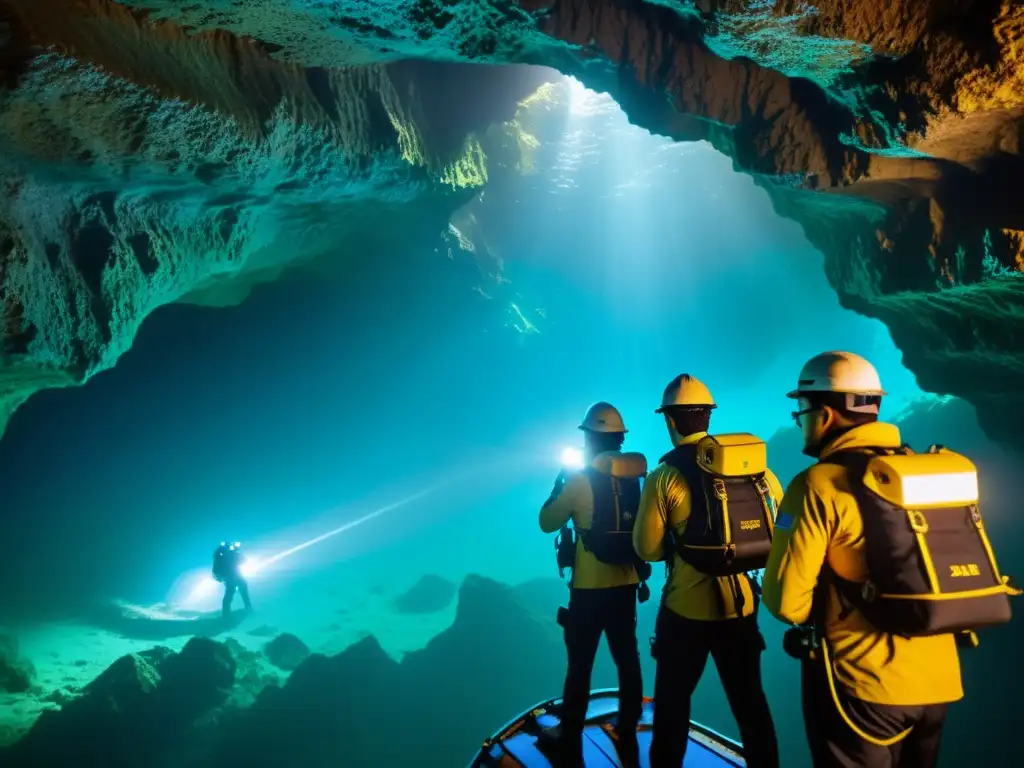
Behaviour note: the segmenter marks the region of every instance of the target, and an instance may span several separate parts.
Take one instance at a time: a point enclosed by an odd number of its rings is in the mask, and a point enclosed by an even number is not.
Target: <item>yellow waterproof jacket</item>
[[[763,584],[763,599],[768,610],[786,623],[805,624],[812,618],[812,600],[825,563],[841,578],[858,583],[867,580],[862,518],[851,490],[847,469],[836,464],[818,463],[798,475],[787,489],[776,521],[775,534]],[[878,632],[859,612],[840,602],[835,587],[828,585],[824,632],[836,679],[855,698],[868,702],[898,706],[915,706],[958,701],[963,695],[958,653],[953,635],[905,638]],[[823,459],[837,452],[866,448],[895,448],[901,445],[899,429],[893,425],[877,422],[850,429],[827,445],[819,458]]]
[[[578,472],[569,476],[560,492],[556,490],[541,509],[539,520],[541,530],[547,533],[554,533],[571,520],[575,528],[584,531],[589,530],[593,521],[594,501],[592,488],[586,473]],[[575,559],[575,566],[572,571],[571,586],[576,589],[598,589],[638,584],[638,577],[634,567],[613,565],[602,562],[584,548],[581,538],[577,535]],[[642,477],[646,472],[646,461],[638,454],[610,451],[599,454],[592,460],[591,465],[602,473],[622,477]]]
[[[749,579],[744,574],[737,577],[718,577],[706,575],[673,554],[671,574],[663,599],[665,607],[684,618],[699,620],[720,620],[752,615],[755,605],[754,596]],[[670,529],[681,535],[691,514],[689,487],[683,475],[675,468],[662,463],[649,474],[643,489],[638,517],[633,530],[634,548],[639,556],[650,563],[664,560],[666,541]],[[772,472],[768,470],[766,478],[776,509],[782,496],[781,484]],[[708,434],[700,432],[685,437],[677,445],[694,444]],[[742,596],[742,606],[737,608],[736,587]]]

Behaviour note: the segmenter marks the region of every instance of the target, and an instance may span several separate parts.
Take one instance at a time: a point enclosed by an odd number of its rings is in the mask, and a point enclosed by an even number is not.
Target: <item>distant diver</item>
[[[244,604],[245,610],[250,611],[252,607],[246,579],[243,573],[243,568],[245,560],[241,552],[241,545],[238,541],[231,544],[221,543],[214,553],[212,573],[215,580],[224,584],[225,590],[222,605],[222,611],[225,618],[229,617],[231,613],[231,605],[236,591],[240,594]]]
[[[779,481],[766,465],[766,443],[749,434],[708,435],[711,413],[716,405],[708,388],[696,378],[682,373],[667,385],[657,412],[663,414],[673,446],[645,481],[632,540],[639,556],[650,562],[665,560],[669,571],[650,649],[657,663],[650,768],[679,768],[686,756],[692,697],[711,655],[742,739],[746,765],[752,768],[779,768],[777,737],[762,681],[761,656],[766,645],[757,623],[758,585],[750,575],[765,566],[770,548],[775,511],[783,493]]]
[[[818,461],[791,481],[780,507],[763,585],[764,606],[775,616],[796,627],[786,632],[785,650],[802,661],[805,727],[815,768],[906,766],[935,768],[948,706],[964,697],[957,646],[972,647],[978,639],[972,630],[1010,621],[1009,594],[1019,594],[1000,573],[978,509],[977,473],[969,459],[937,445],[919,455],[903,444],[898,427],[878,420],[884,393],[878,373],[868,360],[847,351],[818,354],[805,364],[789,397],[799,403],[792,415],[803,435],[804,452]]]
[[[540,511],[539,525],[545,533],[561,532],[557,544],[559,570],[571,568],[569,607],[560,609],[558,619],[564,630],[568,659],[559,728],[542,732],[542,740],[556,759],[555,764],[564,768],[583,766],[583,732],[588,709],[592,671],[600,640],[603,633],[618,670],[620,701],[615,731],[620,760],[626,768],[638,765],[637,727],[642,711],[642,679],[636,631],[637,599],[645,600],[649,594],[646,582],[651,568],[635,555],[631,535],[641,491],[641,479],[646,473],[646,460],[642,454],[620,452],[627,431],[620,412],[604,401],[590,406],[580,427],[585,437],[585,467],[577,472],[560,472],[552,493]]]

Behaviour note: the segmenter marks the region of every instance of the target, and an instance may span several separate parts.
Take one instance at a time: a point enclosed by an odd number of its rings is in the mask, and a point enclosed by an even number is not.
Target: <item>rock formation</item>
[[[557,687],[565,666],[560,634],[552,616],[536,613],[518,598],[514,589],[471,575],[461,586],[457,616],[450,628],[398,664],[369,636],[335,656],[308,655],[279,688],[259,673],[254,655],[230,639],[226,644],[203,638],[192,639],[179,654],[162,647],[120,658],[59,711],[45,711],[28,735],[0,756],[2,765],[44,767],[77,764],[116,766],[155,765],[173,766],[284,765],[402,765],[427,755],[438,765],[456,765],[468,759],[477,744],[510,716]]]
[[[442,610],[447,607],[455,596],[457,591],[457,586],[451,582],[434,574],[426,574],[405,592],[394,599],[393,604],[397,613],[408,614],[432,613]]]
[[[0,282],[5,322],[0,401],[8,412],[35,389],[77,382],[117,360],[148,311],[170,301],[230,302],[292,263],[321,256],[341,259],[430,238],[488,177],[486,128],[511,116],[515,103],[551,73],[522,74],[490,64],[546,64],[614,95],[637,124],[681,140],[707,139],[767,189],[780,213],[797,220],[824,255],[827,274],[845,306],[885,321],[923,388],[970,399],[989,434],[1020,445],[1024,415],[1013,405],[1024,381],[1020,344],[1024,331],[1024,214],[1019,186],[1024,110],[1024,8],[1010,0],[807,0],[519,0],[411,0],[389,3],[173,3],[166,0],[5,0],[0,5],[0,64],[7,87],[0,105],[2,207],[0,211]]]
[[[518,101],[556,73],[545,70],[470,66],[456,63],[402,62],[330,69],[281,63],[270,56],[273,46],[221,32],[191,34],[175,23],[149,24],[143,16],[113,2],[11,3],[0,14],[11,37],[40,48],[6,49],[3,72],[17,85],[0,93],[0,292],[5,320],[0,375],[0,422],[34,390],[79,382],[113,364],[130,345],[140,323],[155,307],[177,300],[219,305],[240,301],[254,283],[274,278],[283,268],[323,256],[342,261],[423,246],[445,229],[447,219],[488,177],[480,138],[491,125],[513,116]],[[461,96],[470,91],[488,94],[469,103]]]
[[[60,710],[45,710],[28,734],[0,756],[5,765],[59,766],[81,764],[118,766],[149,765],[160,755],[174,755],[174,764],[187,764],[190,758],[190,737],[194,734],[196,723],[227,700],[235,683],[236,663],[228,646],[205,638],[193,638],[178,654],[161,646],[144,653],[123,656],[83,689],[80,696],[64,704]]]
[[[34,665],[20,654],[17,638],[12,635],[0,634],[0,692],[21,693],[30,689],[35,675]]]
[[[281,633],[264,646],[264,654],[271,663],[280,669],[291,671],[298,667],[310,654],[310,650],[300,638],[290,633]]]

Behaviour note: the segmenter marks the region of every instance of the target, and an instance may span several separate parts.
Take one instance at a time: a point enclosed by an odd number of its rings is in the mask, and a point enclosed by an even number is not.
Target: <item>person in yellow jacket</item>
[[[571,521],[577,535],[575,557],[571,572],[569,608],[562,622],[568,657],[568,665],[558,732],[543,734],[558,755],[558,766],[582,766],[582,732],[589,700],[591,676],[600,638],[604,634],[618,671],[620,701],[617,727],[618,748],[624,767],[638,765],[637,725],[642,711],[642,679],[636,631],[636,611],[639,581],[636,567],[646,565],[635,558],[632,548],[631,531],[640,497],[640,479],[646,475],[646,460],[641,454],[620,452],[627,431],[619,410],[602,401],[589,408],[580,427],[584,434],[586,469],[567,475],[563,469],[539,516],[540,529],[546,533],[554,533]],[[621,543],[628,557],[611,558],[608,550],[613,550]],[[626,560],[622,563],[603,561],[599,558]],[[624,534],[609,529],[622,527]]]
[[[963,696],[957,646],[953,635],[906,638],[879,632],[841,597],[828,573],[851,582],[866,582],[868,572],[864,551],[863,522],[851,486],[850,470],[833,460],[837,454],[900,447],[901,437],[898,427],[877,420],[883,392],[878,373],[866,359],[848,352],[827,352],[810,359],[800,373],[797,388],[787,395],[799,402],[793,417],[803,432],[805,452],[819,462],[798,475],[787,488],[776,522],[774,538],[763,583],[763,599],[768,610],[782,621],[795,625],[815,625],[821,647],[805,655],[802,670],[805,725],[815,768],[911,766],[925,768],[935,767],[947,705]]]
[[[776,732],[763,688],[760,660],[766,646],[757,624],[757,599],[753,582],[745,575],[721,577],[706,575],[680,559],[670,544],[670,533],[681,534],[697,505],[707,503],[702,491],[695,496],[677,465],[680,457],[707,435],[712,410],[717,407],[708,388],[694,377],[682,373],[666,387],[661,408],[674,448],[647,477],[632,537],[637,555],[651,563],[669,558],[670,571],[656,625],[653,654],[657,662],[653,735],[650,757],[651,768],[679,768],[687,748],[691,699],[711,654],[717,668],[744,745],[746,764],[752,768],[776,768],[779,764]],[[766,478],[776,508],[782,494],[779,480],[768,470]]]

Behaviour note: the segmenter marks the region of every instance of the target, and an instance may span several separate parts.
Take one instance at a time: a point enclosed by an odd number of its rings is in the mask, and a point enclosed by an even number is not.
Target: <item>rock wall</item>
[[[430,62],[399,62],[329,69],[277,62],[265,45],[224,32],[190,33],[174,22],[148,23],[142,15],[110,2],[57,2],[10,3],[5,16],[12,38],[32,45],[8,51],[3,65],[11,87],[0,92],[0,291],[4,328],[0,367],[0,428],[20,402],[37,389],[77,383],[112,365],[130,345],[139,325],[154,308],[176,300],[218,305],[240,301],[253,284],[274,278],[286,267],[323,256],[341,260],[388,257],[429,242],[445,229],[448,217],[487,180],[486,156],[480,142],[490,125],[514,116],[516,103],[556,73],[536,68],[513,69]],[[469,101],[466,93],[486,94]]]
[[[19,88],[4,98],[15,147],[5,155],[6,233],[0,231],[5,303],[5,368],[0,400],[10,407],[29,390],[76,381],[114,361],[151,307],[190,295],[213,302],[229,276],[235,301],[250,281],[272,278],[289,258],[274,243],[309,242],[307,258],[356,240],[414,199],[426,232],[465,199],[449,189],[483,184],[485,150],[469,136],[510,113],[524,82],[500,70],[408,62],[531,63],[555,67],[615,96],[637,124],[680,140],[708,140],[767,188],[779,212],[798,221],[825,256],[827,274],[845,306],[885,321],[924,389],[968,398],[994,436],[1024,446],[1024,416],[1012,404],[1024,381],[1024,200],[1019,190],[1024,112],[1024,8],[1009,0],[809,0],[647,0],[398,0],[389,3],[214,0],[185,6],[165,0],[7,0],[0,18],[9,39],[0,63]],[[187,279],[145,276],[152,254],[199,273]],[[113,269],[106,267],[99,230],[112,227],[110,213],[127,223],[112,236]],[[53,46],[77,58],[26,58],[25,41]],[[99,111],[123,116],[104,132],[78,118]],[[266,206],[286,194],[297,198],[281,221]],[[155,162],[164,186],[142,205],[137,190],[153,184]],[[70,225],[88,233],[76,256],[66,234]],[[112,178],[134,191],[110,197]],[[54,155],[39,137],[60,136]],[[47,167],[46,185],[28,167]],[[93,265],[67,274],[68,261]],[[92,105],[86,110],[65,108],[73,100]]]

